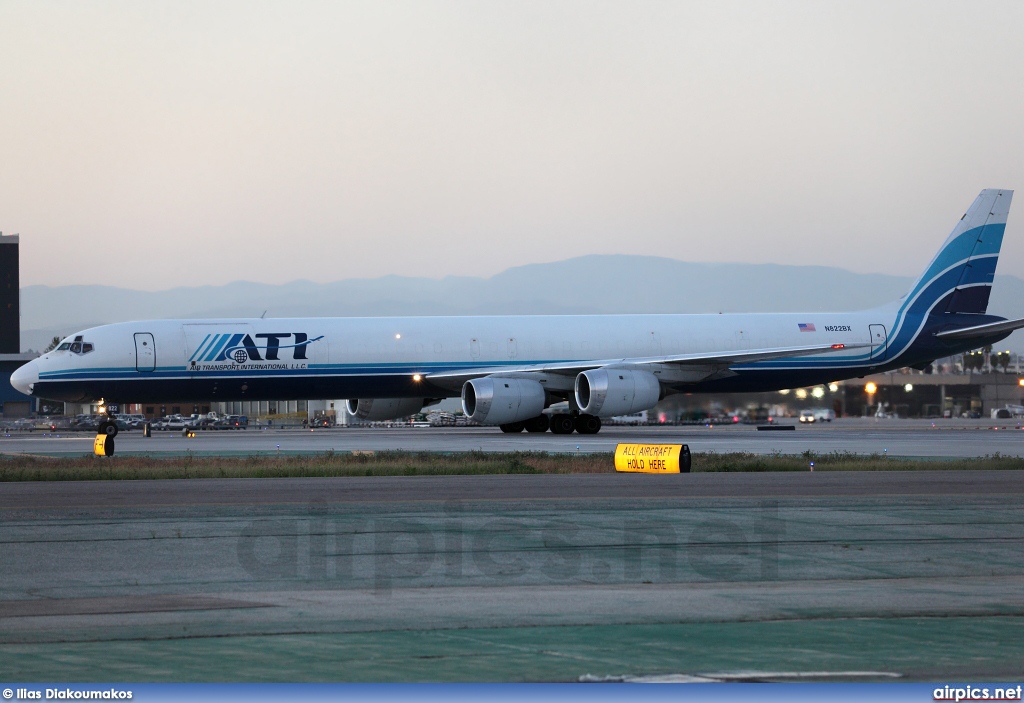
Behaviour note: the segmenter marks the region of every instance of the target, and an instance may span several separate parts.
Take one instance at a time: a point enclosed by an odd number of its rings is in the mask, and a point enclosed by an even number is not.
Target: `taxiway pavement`
[[[1024,656],[1024,499],[1024,471],[909,472],[644,475],[555,475],[133,481],[0,484],[0,678],[8,680],[575,680],[584,675],[686,674],[713,678],[786,679],[784,672],[839,679],[1014,677]]]
[[[853,418],[815,426],[798,426],[793,431],[759,431],[753,425],[688,426],[607,426],[597,435],[505,434],[496,428],[374,427],[359,426],[313,430],[274,430],[251,428],[245,431],[198,432],[194,438],[183,437],[181,432],[159,432],[147,439],[139,432],[122,432],[116,439],[117,453],[193,453],[203,455],[232,455],[274,452],[313,452],[367,450],[391,450],[449,452],[482,451],[613,452],[618,442],[680,442],[689,444],[692,451],[800,454],[808,450],[817,453],[845,452],[918,457],[976,457],[988,455],[1024,456],[1024,431],[1020,420],[979,421],[943,420],[930,421],[857,419]],[[52,455],[92,453],[92,435],[33,432],[0,437],[0,453],[20,453]]]

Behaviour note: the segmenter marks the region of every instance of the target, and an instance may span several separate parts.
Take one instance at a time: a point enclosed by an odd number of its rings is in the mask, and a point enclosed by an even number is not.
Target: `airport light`
[[[839,387],[837,383],[830,383],[828,387],[829,391],[834,393],[838,391]]]
[[[422,379],[422,375],[420,374],[415,374],[412,376],[412,380],[417,383],[419,383]]]
[[[778,392],[782,395],[787,395],[790,393],[790,389],[783,389]],[[1022,379],[1022,385],[1024,385],[1024,379]]]
[[[819,399],[825,395],[825,391],[823,387],[817,386],[812,390],[811,394],[814,398]]]
[[[906,385],[905,383],[904,390],[907,392],[912,392],[913,390],[913,386],[911,383],[907,383]]]
[[[873,382],[868,382],[865,386],[865,390],[868,395],[873,395],[877,390],[877,385]]]
[[[795,394],[798,399],[805,399],[808,395],[806,389],[800,388],[795,391]]]

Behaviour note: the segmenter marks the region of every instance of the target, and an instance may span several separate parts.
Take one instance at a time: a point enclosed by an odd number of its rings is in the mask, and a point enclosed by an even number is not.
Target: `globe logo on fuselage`
[[[259,333],[229,332],[207,334],[199,343],[189,359],[189,366],[192,371],[215,371],[229,369],[282,370],[307,369],[308,347],[325,338],[321,335],[311,338],[308,333],[296,332]]]

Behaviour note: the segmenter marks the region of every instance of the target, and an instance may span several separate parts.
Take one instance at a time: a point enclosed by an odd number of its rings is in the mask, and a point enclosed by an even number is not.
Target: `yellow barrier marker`
[[[690,472],[690,453],[687,445],[675,444],[618,444],[615,453],[615,468],[617,472],[650,473],[658,474]]]
[[[97,434],[94,440],[94,454],[97,456],[112,456],[114,453],[114,438],[104,434]]]

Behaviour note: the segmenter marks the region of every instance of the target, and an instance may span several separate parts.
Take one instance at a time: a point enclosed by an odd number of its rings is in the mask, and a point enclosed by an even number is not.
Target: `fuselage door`
[[[135,333],[134,337],[136,350],[136,367],[138,372],[154,372],[156,363],[155,344],[153,333]]]
[[[871,355],[873,360],[882,360],[886,358],[887,344],[887,335],[885,326],[881,324],[869,324],[871,343]]]

